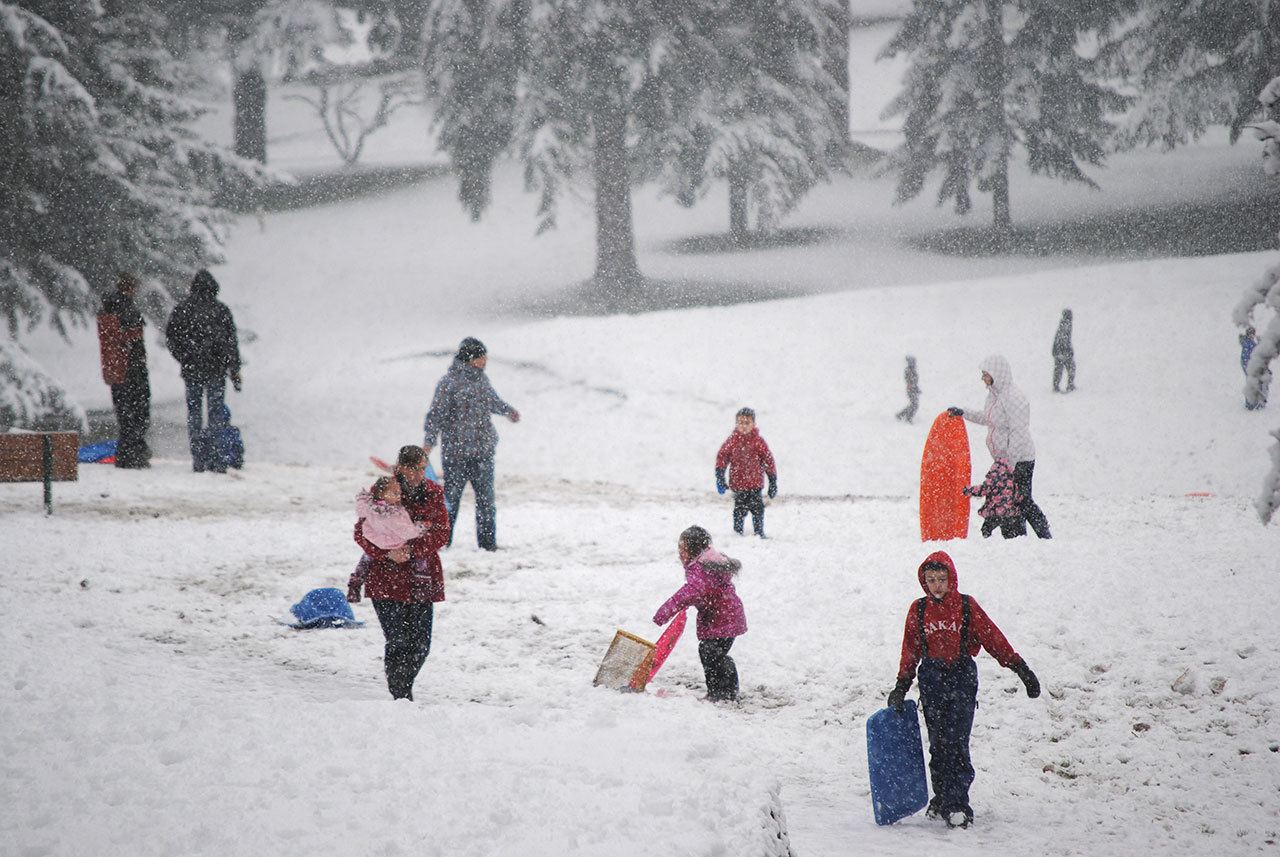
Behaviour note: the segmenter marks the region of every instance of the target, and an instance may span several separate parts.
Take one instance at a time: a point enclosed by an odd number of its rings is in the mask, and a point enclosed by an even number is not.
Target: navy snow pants
[[[927,658],[922,661],[917,672],[920,696],[929,737],[929,766],[934,795],[939,807],[944,814],[956,811],[971,811],[969,804],[969,789],[976,775],[971,763],[969,743],[977,701],[978,681],[976,663],[971,657],[966,656],[949,665],[940,660]]]

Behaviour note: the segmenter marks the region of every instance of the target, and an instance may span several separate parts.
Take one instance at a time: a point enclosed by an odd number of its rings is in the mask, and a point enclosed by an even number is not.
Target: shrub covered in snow
[[[84,411],[69,398],[65,391],[43,368],[15,343],[6,339],[0,339],[0,432],[13,427],[32,429],[85,428],[86,421]]]
[[[1251,408],[1265,405],[1272,377],[1271,364],[1280,351],[1280,263],[1267,269],[1263,276],[1252,284],[1234,310],[1233,321],[1242,328],[1251,325],[1260,310],[1271,309],[1270,322],[1262,330],[1246,366],[1245,401]],[[1274,118],[1280,103],[1280,76],[1271,80],[1257,97],[1268,113],[1268,118],[1251,126],[1258,137],[1264,141],[1264,169],[1268,175],[1280,174],[1280,124]],[[1256,504],[1261,519],[1268,523],[1280,505],[1280,430],[1271,433],[1277,437],[1277,444],[1271,448],[1272,466],[1264,482],[1263,492]]]

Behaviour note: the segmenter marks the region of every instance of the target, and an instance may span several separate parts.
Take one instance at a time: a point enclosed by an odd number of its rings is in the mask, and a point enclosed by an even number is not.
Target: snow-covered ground
[[[601,318],[539,316],[537,308],[589,273],[591,216],[570,201],[556,233],[533,239],[533,201],[519,193],[516,169],[502,169],[487,219],[470,225],[443,179],[337,205],[243,220],[217,273],[246,336],[245,390],[229,401],[249,447],[246,470],[223,477],[191,474],[177,435],[156,438],[165,455],[145,473],[83,465],[79,483],[55,485],[56,515],[42,515],[38,485],[0,485],[0,557],[12,609],[0,632],[0,855],[253,855],[331,850],[360,855],[769,855],[782,808],[797,855],[1034,853],[1086,855],[1275,853],[1280,836],[1280,651],[1269,594],[1280,571],[1280,528],[1260,526],[1253,511],[1278,410],[1245,413],[1231,308],[1271,254],[1152,260],[1141,246],[1110,260],[1083,246],[1045,256],[937,256],[916,241],[955,223],[925,201],[894,209],[890,182],[862,175],[816,191],[786,225],[814,238],[746,252],[721,252],[695,240],[724,230],[722,196],[687,211],[644,191],[636,200],[642,266],[650,275],[793,295],[775,301]],[[962,580],[1041,676],[1046,695],[1028,701],[1015,678],[983,656],[975,743],[977,827],[961,833],[916,817],[882,830],[871,821],[863,726],[890,687],[920,558],[915,491],[927,421],[948,404],[980,405],[979,360],[1004,352],[1031,401],[1038,456],[1036,491],[1056,538],[951,542]],[[342,584],[359,554],[351,539],[353,495],[373,478],[366,458],[417,440],[430,391],[462,335],[486,339],[494,385],[525,417],[498,428],[499,553],[477,551],[467,496],[456,545],[443,555],[449,598],[437,611],[435,642],[412,705],[385,699],[379,629],[367,602],[362,630],[297,633],[275,622],[310,587]],[[681,581],[674,539],[696,521],[745,564],[739,584],[751,630],[734,646],[745,694],[738,708],[705,704],[695,644],[686,638],[646,695],[614,694],[589,684],[616,628],[655,637],[649,616]],[[1098,193],[1018,176],[1014,217],[1030,226],[1225,197],[1257,180],[1254,152],[1216,138],[1165,157],[1143,152],[1115,158]],[[781,494],[769,509],[768,542],[731,536],[728,504],[712,490],[711,460],[739,405],[752,404],[779,462]],[[91,336],[76,334],[69,345],[41,336],[25,343],[90,408],[107,404]],[[1049,347],[1061,308],[1074,309],[1079,393],[1051,394]],[[148,340],[159,425],[180,421],[178,373],[152,333]],[[898,424],[904,354],[918,357],[924,396],[917,426]],[[400,124],[371,155],[393,163],[426,125]],[[282,129],[294,167],[319,159],[314,131]],[[976,479],[989,464],[979,433],[971,432]]]
[[[384,700],[376,619],[362,630],[298,633],[274,623],[307,588],[342,584],[359,552],[350,539],[352,495],[372,477],[361,459],[413,440],[431,382],[444,369],[446,338],[413,342],[391,321],[351,347],[344,290],[317,288],[306,318],[277,321],[293,342],[329,340],[293,397],[250,384],[243,395],[250,464],[225,479],[191,474],[184,460],[164,460],[143,474],[85,465],[79,483],[56,486],[57,514],[41,516],[37,485],[0,485],[11,619],[3,628],[2,838],[8,854],[246,854],[331,847],[367,854],[764,854],[762,816],[778,786],[796,854],[1021,853],[1087,854],[1272,852],[1280,828],[1280,677],[1269,592],[1280,569],[1280,530],[1260,527],[1248,503],[1257,491],[1270,413],[1245,413],[1227,309],[1259,256],[1140,263],[624,317],[534,321],[487,330],[495,385],[526,417],[500,429],[500,553],[477,552],[466,506],[457,545],[444,555],[449,591],[415,705]],[[964,589],[980,600],[1043,679],[1047,695],[1027,701],[1013,677],[984,658],[975,750],[977,829],[950,833],[919,817],[882,831],[871,822],[862,723],[888,690],[920,558],[913,486],[928,417],[949,403],[981,403],[976,363],[990,351],[1005,351],[1032,401],[1038,450],[1037,489],[1056,539],[952,543]],[[707,524],[725,550],[745,560],[740,586],[752,630],[735,647],[746,695],[739,709],[703,704],[694,644],[684,641],[649,694],[634,697],[591,688],[589,679],[616,627],[654,636],[647,617],[680,582],[673,539],[691,522]],[[782,494],[769,510],[770,542],[731,537],[726,504],[711,491],[711,458],[740,403],[753,404],[780,463]],[[1080,392],[1067,397],[1050,393],[1048,343],[1063,305],[1075,309]],[[920,425],[897,424],[903,353],[918,356],[925,393]],[[279,408],[308,401],[307,432]],[[305,466],[277,462],[270,449],[289,449]],[[988,464],[975,433],[975,470]]]

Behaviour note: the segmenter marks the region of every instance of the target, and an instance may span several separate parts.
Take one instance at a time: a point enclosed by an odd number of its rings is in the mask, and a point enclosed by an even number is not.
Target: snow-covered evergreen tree
[[[511,150],[524,162],[526,187],[540,195],[539,230],[554,226],[558,201],[571,186],[584,182],[593,188],[596,217],[596,284],[607,290],[630,290],[642,281],[636,260],[631,205],[632,184],[657,172],[653,156],[677,151],[665,145],[671,128],[695,113],[694,105],[711,86],[711,76],[723,67],[724,29],[746,14],[748,4],[717,0],[441,0],[432,7],[425,29],[426,79],[438,100],[436,118],[440,141],[460,179],[459,198],[476,218],[489,203],[489,180],[496,158]]]
[[[672,125],[653,161],[661,165],[663,185],[687,206],[700,197],[715,178],[729,182],[730,234],[739,240],[746,236],[751,213],[758,228],[768,229],[793,208],[816,183],[828,179],[832,162],[841,158],[847,136],[847,22],[843,4],[832,0],[736,0],[715,36],[718,49],[706,60],[714,65],[703,86],[688,102],[689,113]]]
[[[152,7],[123,0],[26,0],[20,5],[0,1],[0,309],[11,339],[43,322],[62,333],[96,313],[101,295],[110,289],[119,271],[129,271],[158,284],[144,310],[156,317],[163,311],[169,292],[187,283],[195,269],[220,261],[220,241],[229,216],[217,202],[220,188],[262,180],[261,174],[187,130],[198,109],[183,96],[187,74],[159,41],[160,21]]]
[[[1245,369],[1246,379],[1244,391],[1246,404],[1257,409],[1266,404],[1272,377],[1271,364],[1280,353],[1280,263],[1272,266],[1247,290],[1233,311],[1233,321],[1242,328],[1249,326],[1269,308],[1271,315],[1270,322],[1262,330]],[[1269,81],[1258,96],[1267,114],[1265,119],[1251,124],[1259,138],[1264,141],[1264,171],[1271,177],[1280,173],[1280,100],[1280,76]],[[1278,442],[1271,449],[1272,466],[1264,482],[1263,492],[1256,504],[1261,520],[1268,523],[1280,507],[1280,429],[1271,432]]]
[[[70,400],[61,384],[45,372],[16,342],[0,337],[0,433],[14,427],[49,430],[70,428],[83,429],[87,426],[85,414],[77,404]]]
[[[1211,125],[1228,125],[1233,142],[1256,110],[1256,95],[1268,81],[1280,73],[1280,5],[1268,0],[1137,0],[1137,8],[1121,34],[1108,49],[1113,70],[1131,84],[1134,101],[1124,123],[1122,143],[1161,144],[1168,149],[1200,136]]]
[[[0,2],[0,38],[5,42],[0,71],[0,307],[12,334],[45,321],[61,332],[96,313],[100,296],[110,290],[119,271],[130,271],[163,286],[152,311],[161,310],[163,292],[186,284],[194,270],[220,261],[220,242],[229,216],[216,200],[227,183],[258,181],[263,176],[219,147],[197,138],[187,127],[199,109],[183,95],[187,74],[153,34],[160,30],[155,13],[145,5],[125,2],[29,2],[20,7]]]
[[[1083,170],[1084,165],[1102,166],[1113,127],[1107,116],[1123,107],[1126,101],[1104,82],[1097,60],[1081,51],[1082,38],[1106,29],[1115,16],[1111,3],[1091,0],[914,0],[911,10],[881,54],[882,59],[904,54],[910,62],[902,90],[885,111],[885,117],[904,116],[904,141],[890,156],[890,168],[898,174],[897,196],[900,202],[916,197],[935,168],[943,173],[937,202],[953,200],[957,213],[971,208],[971,187],[992,195],[996,235],[1008,234],[1012,223],[1009,181],[1009,162],[1022,150],[1033,172],[1096,186]]]

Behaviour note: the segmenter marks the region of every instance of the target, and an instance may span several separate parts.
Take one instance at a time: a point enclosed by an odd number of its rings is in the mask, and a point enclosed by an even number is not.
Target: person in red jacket
[[[140,284],[136,276],[126,272],[118,274],[116,290],[106,296],[97,320],[103,379],[110,387],[119,433],[115,457],[115,467],[137,469],[150,467],[151,451],[147,441],[150,424],[151,395],[144,337],[144,319],[135,301]]]
[[[347,600],[354,603],[361,600],[361,589],[371,599],[385,638],[384,663],[388,688],[393,698],[413,700],[413,685],[431,649],[434,603],[445,600],[443,571],[438,552],[450,541],[450,525],[442,488],[425,477],[426,458],[422,448],[410,445],[400,449],[394,474],[401,487],[401,502],[413,522],[422,525],[423,533],[396,550],[383,550],[364,537],[362,521],[356,523],[354,537],[365,554],[349,580]]]
[[[919,693],[929,737],[929,766],[934,795],[925,813],[930,817],[944,817],[949,827],[969,827],[974,819],[968,796],[975,772],[970,759],[969,741],[977,702],[978,677],[974,657],[984,647],[1001,665],[1014,671],[1024,683],[1029,698],[1039,697],[1041,687],[1035,675],[974,598],[959,592],[955,564],[945,551],[931,553],[918,568],[918,578],[926,596],[912,603],[906,618],[897,683],[888,698],[889,705],[900,712],[914,676],[919,678]]]
[[[718,450],[715,466],[717,491],[722,494],[731,489],[734,495],[733,526],[736,533],[743,535],[746,515],[751,512],[754,534],[764,539],[764,506],[762,491],[765,475],[768,479],[768,496],[773,499],[777,493],[777,481],[776,464],[769,448],[756,427],[754,410],[745,406],[736,413],[735,430]]]

